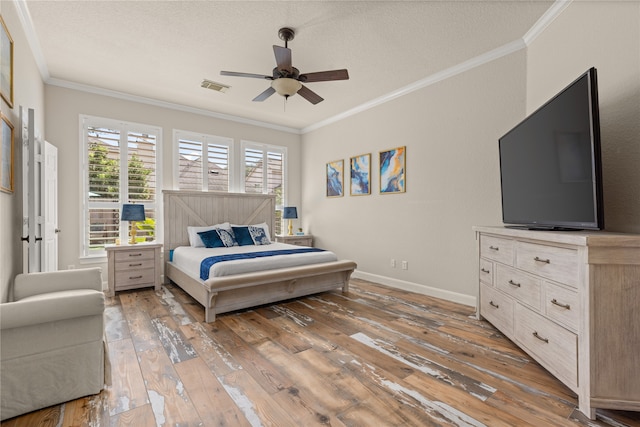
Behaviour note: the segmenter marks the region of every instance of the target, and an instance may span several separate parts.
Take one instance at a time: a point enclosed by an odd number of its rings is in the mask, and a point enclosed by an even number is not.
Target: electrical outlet
[[[402,261],[401,266],[402,269],[404,270],[408,270],[408,262],[406,261]]]
[[[395,259],[391,259],[390,261],[390,265],[392,268],[396,268],[396,261]]]

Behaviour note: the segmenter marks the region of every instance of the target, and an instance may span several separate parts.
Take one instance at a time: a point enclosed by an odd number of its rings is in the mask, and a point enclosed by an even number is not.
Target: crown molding
[[[326,126],[429,86],[527,47],[569,6],[572,0],[556,0],[553,4],[536,22],[523,37],[507,44],[424,78],[401,88],[336,115],[301,129],[282,126],[274,124],[182,105],[81,84],[58,79],[51,78],[25,0],[13,0],[19,17],[42,78],[45,84],[67,88],[170,109],[276,130],[296,134],[305,134]]]
[[[134,102],[200,115],[255,126],[281,131],[289,133],[300,134],[300,129],[288,127],[232,115],[225,114],[202,109],[140,96],[97,87],[59,79],[49,78],[45,83],[52,86],[56,86],[80,91],[119,99]]]
[[[310,132],[344,119],[395,99],[424,88],[449,78],[517,51],[526,47],[523,39],[518,39],[493,50],[431,75],[408,85],[344,112],[302,129],[302,134]]]

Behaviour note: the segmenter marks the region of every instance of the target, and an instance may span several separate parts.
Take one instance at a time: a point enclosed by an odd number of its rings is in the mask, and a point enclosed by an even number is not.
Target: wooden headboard
[[[165,251],[172,250],[179,246],[188,246],[189,242],[187,230],[187,226],[206,226],[226,222],[243,225],[250,224],[267,223],[273,240],[275,221],[275,195],[209,192],[197,191],[163,190],[164,210],[164,245]]]

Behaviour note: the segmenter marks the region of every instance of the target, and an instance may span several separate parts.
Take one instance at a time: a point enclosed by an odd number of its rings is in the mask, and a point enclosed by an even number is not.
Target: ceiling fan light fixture
[[[295,94],[301,89],[302,85],[299,81],[291,78],[279,78],[272,81],[271,85],[280,96],[288,97]]]

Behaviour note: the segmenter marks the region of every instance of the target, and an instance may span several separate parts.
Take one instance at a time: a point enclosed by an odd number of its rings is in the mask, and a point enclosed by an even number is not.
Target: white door
[[[41,187],[43,223],[43,233],[41,245],[42,253],[41,257],[42,261],[42,271],[54,271],[58,270],[58,235],[59,231],[58,226],[58,151],[56,147],[45,140],[43,150],[43,170]]]

